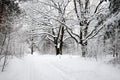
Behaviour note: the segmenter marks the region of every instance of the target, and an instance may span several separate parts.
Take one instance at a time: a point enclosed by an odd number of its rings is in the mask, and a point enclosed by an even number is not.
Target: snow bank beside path
[[[9,64],[6,69],[7,70],[2,73],[0,71],[0,80],[120,80],[120,70],[109,65],[102,63],[104,62],[97,61],[94,59],[81,58],[80,56],[71,56],[65,55],[61,56],[47,55],[39,56],[41,55],[26,55],[26,56],[20,59],[16,58],[13,58]]]

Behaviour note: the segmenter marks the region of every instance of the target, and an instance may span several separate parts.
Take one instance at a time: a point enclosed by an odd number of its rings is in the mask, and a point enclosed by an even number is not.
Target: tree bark
[[[64,30],[64,26],[62,26],[61,33],[60,37],[61,35],[60,45],[60,49],[59,52],[60,50],[60,55],[62,55],[63,42]]]

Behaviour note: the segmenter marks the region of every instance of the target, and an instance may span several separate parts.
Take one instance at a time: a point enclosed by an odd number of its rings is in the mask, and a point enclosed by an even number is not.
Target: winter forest
[[[0,0],[0,80],[120,80],[120,22],[120,0]]]

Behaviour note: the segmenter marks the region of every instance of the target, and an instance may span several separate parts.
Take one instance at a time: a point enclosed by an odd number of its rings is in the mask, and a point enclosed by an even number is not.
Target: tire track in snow
[[[35,55],[29,56],[25,56],[22,61],[21,61],[17,59],[13,59],[11,66],[9,66],[9,70],[7,70],[8,72],[1,73],[0,78],[0,80],[95,80],[118,80],[120,79],[119,74],[119,72],[118,72],[106,65],[101,65],[101,67],[98,63],[92,62],[92,63],[87,61],[87,65],[85,60],[80,61],[80,58],[79,60],[73,59],[66,58],[66,57],[62,59],[58,59],[58,57],[52,56],[33,56]],[[115,73],[115,75],[111,75],[114,73]],[[111,71],[112,73],[112,74],[110,73]],[[105,77],[108,76],[110,77]],[[104,71],[105,70],[107,71]]]
[[[27,72],[26,70],[27,74],[26,72],[27,78],[27,80],[72,80],[66,76],[68,75],[66,74],[58,68],[57,68],[49,63],[50,62],[47,62],[43,60],[42,60],[38,62],[37,60],[31,59],[32,60],[27,59],[26,62],[26,66],[25,64],[26,68]],[[51,76],[52,73],[56,73],[52,75]]]
[[[42,64],[38,64],[38,61],[33,58],[35,57],[30,57],[32,58],[27,58],[25,61],[25,66],[24,64],[26,71],[25,70],[26,74],[26,79],[29,80],[44,80],[43,76],[42,78],[43,74],[41,77],[42,72],[38,70],[40,70],[40,68],[35,66],[41,66],[45,64],[40,63]],[[47,79],[46,78],[46,80],[47,80]]]

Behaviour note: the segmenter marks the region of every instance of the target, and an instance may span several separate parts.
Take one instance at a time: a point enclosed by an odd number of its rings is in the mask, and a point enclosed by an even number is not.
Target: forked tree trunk
[[[54,36],[54,41],[56,53],[56,55],[62,55],[63,42],[64,32],[64,26],[62,24],[59,29],[58,35],[55,37]],[[55,35],[54,29],[53,31],[52,29],[52,34]]]
[[[84,58],[86,56],[87,52],[87,41],[85,42],[83,42],[83,39],[86,38],[87,33],[88,29],[88,25],[87,21],[84,16],[87,12],[88,13],[89,0],[85,0],[85,6],[83,6],[83,4],[81,0],[76,1],[78,0],[74,0],[74,6],[75,8],[74,9],[76,13],[77,18],[79,22],[80,30],[79,41],[81,42],[79,44],[81,45],[82,55]],[[82,9],[86,9],[85,10],[84,14],[78,14],[80,13],[78,12],[83,13],[82,10]],[[79,8],[76,7],[78,7],[77,4],[79,4]],[[79,9],[80,7],[80,11]]]

